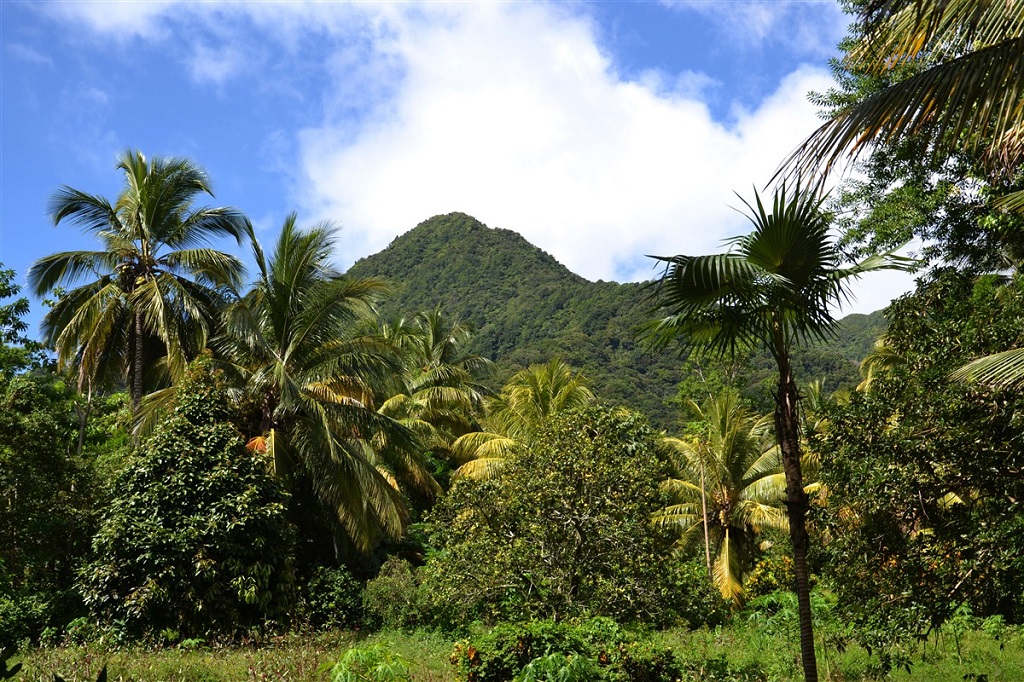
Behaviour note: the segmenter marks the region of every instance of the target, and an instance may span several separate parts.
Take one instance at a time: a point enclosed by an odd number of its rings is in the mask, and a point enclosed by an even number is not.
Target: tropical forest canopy
[[[650,284],[588,283],[515,234],[457,213],[431,218],[344,273],[332,265],[336,228],[288,216],[273,243],[261,243],[241,209],[210,207],[212,181],[197,162],[126,151],[117,161],[123,189],[113,202],[80,188],[57,187],[47,208],[58,229],[78,228],[96,237],[95,250],[44,254],[26,274],[31,293],[48,301],[40,341],[29,339],[17,273],[0,269],[0,568],[0,669],[15,647],[127,644],[161,647],[263,642],[283,632],[425,629],[455,640],[449,659],[459,681],[875,679],[918,665],[954,641],[957,679],[1011,679],[1021,671],[998,654],[968,668],[961,644],[985,640],[1001,651],[1020,643],[1024,613],[1024,354],[1023,15],[1018,2],[864,0],[850,3],[858,18],[833,65],[837,87],[814,95],[826,122],[780,170],[778,185],[744,198],[750,225],[720,253],[665,256]],[[917,288],[871,316],[833,317],[852,280],[888,268],[916,271]],[[333,680],[356,679],[366,667],[408,680],[402,658],[383,645],[347,654],[332,671]],[[859,169],[831,195],[805,179],[846,159]],[[711,642],[755,642],[757,661],[708,651]],[[249,251],[244,261],[210,246],[227,235]],[[665,643],[692,629],[705,643],[681,652]],[[912,259],[898,252],[910,240],[923,245]]]
[[[475,330],[467,348],[494,361],[493,385],[498,387],[515,372],[556,357],[584,372],[603,400],[639,410],[661,429],[678,428],[680,382],[685,380],[684,397],[699,397],[690,365],[676,349],[655,353],[638,341],[638,330],[651,319],[657,306],[650,283],[591,282],[574,274],[513,230],[491,228],[463,213],[432,217],[396,239],[382,251],[356,262],[349,275],[382,277],[390,283],[394,292],[380,308],[384,319],[395,319],[437,306],[471,324]],[[801,349],[797,357],[798,375],[804,381],[822,380],[829,391],[853,387],[860,381],[857,368],[886,327],[882,310],[870,315],[853,314],[844,318],[833,339]],[[757,348],[737,359],[733,380],[748,398],[762,406],[771,404],[771,380],[774,369],[767,354]]]

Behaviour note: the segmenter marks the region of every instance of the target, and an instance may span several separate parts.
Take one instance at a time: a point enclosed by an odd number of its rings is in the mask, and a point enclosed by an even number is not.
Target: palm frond
[[[27,280],[32,291],[38,296],[44,295],[56,287],[73,285],[85,277],[101,278],[116,270],[120,262],[116,255],[106,251],[77,251],[56,253],[38,259],[30,268],[27,274]]]
[[[480,481],[491,480],[496,477],[507,462],[506,458],[492,457],[481,457],[468,461],[457,468],[452,475],[454,479],[468,479]]]
[[[940,157],[955,149],[985,147],[991,165],[1013,170],[1020,162],[1020,146],[1006,143],[1019,137],[1024,116],[1024,23],[1018,3],[1001,1],[971,2],[964,0],[904,0],[870,3],[865,10],[865,37],[851,57],[877,73],[884,73],[898,65],[926,55],[934,65],[855,104],[823,124],[784,164],[802,173],[820,166],[828,169],[846,153],[854,158],[872,145],[914,136],[932,149],[933,156]]]
[[[720,544],[712,565],[712,573],[713,579],[723,598],[738,603],[742,590],[742,571],[739,564],[738,555],[738,548],[734,547],[735,539],[727,530]]]
[[[957,381],[974,381],[998,387],[1008,387],[1017,386],[1024,382],[1024,349],[1018,348],[982,357],[973,361],[951,373],[950,378]]]

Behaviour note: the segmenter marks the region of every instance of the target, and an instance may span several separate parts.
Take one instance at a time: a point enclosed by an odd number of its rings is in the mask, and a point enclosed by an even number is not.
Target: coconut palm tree
[[[739,604],[745,578],[751,569],[758,544],[758,534],[767,529],[786,530],[787,521],[782,502],[785,496],[785,480],[778,448],[775,442],[771,416],[756,416],[741,405],[738,394],[730,390],[710,400],[702,407],[692,404],[695,415],[705,428],[701,435],[687,438],[663,438],[661,443],[674,474],[663,486],[675,502],[653,516],[654,524],[678,530],[680,537],[679,544],[687,544],[699,535],[703,536],[709,573],[723,597]]]
[[[886,337],[882,336],[875,341],[871,350],[860,363],[859,369],[862,380],[855,389],[861,392],[869,392],[874,384],[874,380],[902,364],[905,360],[895,352]]]
[[[912,61],[925,64],[918,72],[840,111],[822,126],[796,151],[789,164],[804,171],[823,164],[827,168],[846,153],[855,155],[873,145],[914,136],[930,146],[938,159],[960,150],[982,150],[991,172],[1013,174],[1019,168],[1024,152],[1024,12],[1020,0],[868,0],[861,5],[862,37],[849,57],[875,75],[882,76]],[[1024,192],[1016,192],[1006,203],[1024,209]]]
[[[197,197],[213,194],[206,173],[189,160],[173,158],[147,160],[141,152],[129,150],[120,156],[116,167],[124,173],[125,187],[113,205],[100,195],[91,195],[66,186],[55,192],[48,205],[55,226],[67,220],[100,239],[102,250],[59,252],[40,259],[28,271],[28,281],[36,296],[58,291],[60,295],[42,322],[43,335],[56,352],[60,367],[77,366],[79,387],[128,385],[136,410],[146,389],[182,375],[189,361],[204,348],[214,329],[217,309],[225,302],[225,293],[238,287],[244,270],[238,259],[209,247],[211,238],[229,236],[239,240],[248,232],[248,221],[236,209],[194,207]]]
[[[582,373],[574,372],[570,366],[556,358],[543,365],[532,366],[513,375],[498,395],[489,405],[488,417],[491,425],[499,431],[513,438],[524,438],[531,434],[543,420],[555,414],[586,405],[594,400],[594,394],[590,391],[586,377]]]
[[[473,329],[459,319],[450,319],[438,307],[431,311],[420,312],[410,320],[403,318],[394,323],[382,325],[381,335],[403,352],[405,368],[401,376],[401,388],[386,401],[397,407],[415,403],[417,416],[450,436],[447,445],[457,437],[477,429],[476,415],[483,412],[485,398],[489,392],[480,381],[480,377],[491,369],[491,361],[481,356],[464,352],[464,348],[471,338]]]
[[[774,423],[786,479],[786,497],[800,617],[802,659],[806,680],[817,680],[810,607],[810,592],[806,560],[809,539],[806,528],[807,497],[802,476],[800,425],[798,410],[799,393],[793,375],[791,357],[795,345],[813,339],[824,340],[834,334],[835,322],[831,308],[847,299],[849,279],[873,270],[903,268],[911,261],[888,252],[842,268],[842,255],[829,235],[830,218],[822,209],[823,197],[799,188],[790,194],[784,185],[776,191],[770,211],[756,194],[754,205],[747,203],[754,232],[730,240],[730,251],[721,255],[654,257],[666,265],[653,293],[665,310],[665,316],[648,326],[648,340],[656,347],[675,342],[705,349],[716,355],[733,355],[740,348],[764,346],[776,361],[778,376],[775,398]]]
[[[594,398],[583,373],[574,373],[569,365],[558,359],[553,359],[546,365],[536,365],[520,371],[512,376],[497,396],[488,401],[487,430],[468,433],[456,440],[452,446],[453,456],[464,462],[456,471],[456,475],[481,479],[490,478],[504,460],[529,438],[545,419],[553,415],[589,404]]]
[[[438,488],[419,455],[421,447],[411,431],[376,410],[373,397],[403,368],[391,345],[369,330],[375,323],[375,304],[387,290],[381,280],[348,278],[329,265],[334,243],[332,226],[325,223],[304,231],[297,228],[294,214],[286,219],[272,255],[268,259],[257,241],[252,242],[259,275],[251,290],[225,312],[225,333],[217,346],[239,378],[245,400],[257,407],[252,446],[271,452],[276,473],[295,489],[311,490],[319,504],[335,522],[338,553],[350,543],[358,550],[367,551],[383,536],[399,537],[409,518],[400,488],[403,482],[433,492]]]

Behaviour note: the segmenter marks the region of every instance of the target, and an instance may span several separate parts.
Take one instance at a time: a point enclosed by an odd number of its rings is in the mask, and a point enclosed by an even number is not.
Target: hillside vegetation
[[[442,310],[470,322],[476,330],[470,350],[496,362],[491,385],[497,387],[516,371],[556,356],[584,371],[596,393],[609,403],[629,406],[644,412],[660,429],[675,426],[680,413],[673,403],[680,382],[690,374],[690,366],[673,351],[656,353],[640,346],[635,332],[656,315],[646,283],[592,282],[575,274],[514,231],[489,227],[464,213],[453,213],[432,217],[396,239],[382,251],[357,262],[348,272],[359,277],[374,276],[387,279],[395,292],[382,311],[386,320],[441,306]],[[797,356],[797,370],[800,380],[824,379],[827,391],[854,384],[858,381],[857,365],[885,329],[885,320],[879,311],[870,315],[852,315],[844,319],[838,338],[828,344],[806,349]],[[764,353],[753,353],[738,370],[735,382],[756,405],[767,404],[774,363]]]

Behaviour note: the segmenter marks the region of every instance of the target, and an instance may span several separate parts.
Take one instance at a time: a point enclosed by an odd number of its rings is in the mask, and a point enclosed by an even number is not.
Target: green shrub
[[[684,621],[690,628],[713,627],[725,624],[730,616],[731,602],[723,599],[720,593],[713,585],[709,577],[703,556],[684,560],[675,557],[667,558],[661,565],[663,576],[661,599],[665,612],[665,621]]]
[[[606,679],[605,673],[594,660],[574,652],[568,654],[554,653],[535,659],[526,665],[516,678],[514,682],[596,682]]]
[[[364,586],[344,567],[321,567],[317,568],[305,588],[305,605],[306,613],[311,625],[318,629],[355,629],[363,622],[363,598]]]
[[[331,682],[407,682],[411,680],[408,661],[394,652],[386,644],[378,643],[368,647],[350,649],[331,670]]]
[[[547,419],[520,453],[508,459],[493,479],[484,482],[459,480],[428,516],[430,541],[437,550],[420,570],[424,595],[431,600],[431,612],[488,621],[607,616],[622,621],[663,625],[676,619],[665,597],[671,593],[669,576],[661,569],[671,541],[650,523],[650,514],[666,504],[658,485],[666,473],[656,457],[654,433],[639,415],[595,406]]]
[[[42,630],[48,619],[48,604],[38,595],[33,594],[27,595],[0,594],[0,643],[0,647],[14,646],[24,639],[33,637]]]
[[[423,620],[420,599],[420,589],[411,566],[407,561],[396,556],[390,556],[382,566],[377,577],[367,582],[363,597],[364,618],[368,626],[386,629],[397,629],[408,626],[418,625]]]
[[[285,620],[296,604],[292,560],[294,529],[286,519],[287,494],[271,474],[265,456],[246,449],[236,428],[229,421],[227,392],[217,373],[210,371],[208,357],[195,362],[177,391],[175,411],[158,425],[155,434],[144,442],[138,457],[118,476],[116,491],[92,545],[97,559],[83,569],[81,579],[86,603],[101,620],[116,625],[118,630],[133,636],[172,628],[185,637],[212,632],[233,635],[268,621]]]
[[[554,654],[562,656],[577,655],[595,661],[607,678],[619,682],[658,682],[678,679],[680,669],[671,650],[657,643],[644,633],[622,628],[611,619],[597,618],[579,624],[545,621],[500,624],[481,637],[457,642],[450,659],[463,682],[508,682],[524,671],[531,661]],[[551,666],[553,660],[537,666]]]

